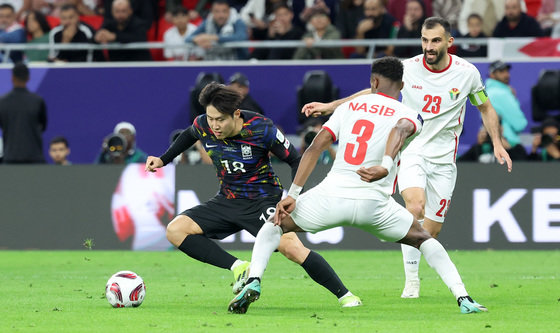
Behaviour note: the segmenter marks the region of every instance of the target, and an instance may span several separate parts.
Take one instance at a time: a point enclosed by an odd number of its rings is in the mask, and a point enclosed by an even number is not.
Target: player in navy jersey
[[[212,82],[200,92],[199,103],[206,108],[206,113],[197,117],[191,126],[183,131],[164,154],[159,157],[149,156],[146,162],[146,171],[154,172],[159,168],[169,163],[178,155],[200,140],[214,164],[220,184],[220,191],[215,197],[200,205],[184,211],[172,220],[167,227],[167,239],[180,250],[194,259],[222,268],[233,270],[235,281],[232,292],[238,293],[243,287],[248,275],[249,263],[232,256],[210,239],[222,239],[241,230],[246,230],[255,236],[266,220],[274,216],[276,203],[280,201],[283,191],[279,179],[273,171],[269,158],[269,151],[291,166],[293,176],[298,168],[300,157],[296,149],[274,125],[272,121],[257,113],[238,109],[242,96],[224,85]],[[329,264],[318,254],[306,248],[294,233],[287,233],[282,237],[278,250],[289,259],[301,265],[314,281],[322,285],[336,296],[343,307],[361,306],[361,301],[346,288]]]

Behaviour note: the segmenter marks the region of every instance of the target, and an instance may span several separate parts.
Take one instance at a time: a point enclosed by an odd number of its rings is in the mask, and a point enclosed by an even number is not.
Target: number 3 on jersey
[[[424,100],[426,103],[422,110],[424,112],[435,114],[438,114],[440,111],[440,105],[443,99],[439,96],[425,95]]]
[[[348,163],[354,165],[360,165],[364,161],[368,146],[367,141],[371,139],[374,128],[374,123],[366,120],[360,119],[354,125],[352,129],[352,134],[358,135],[356,138],[355,143],[347,143],[344,154],[344,160]],[[357,143],[357,149],[355,148]]]

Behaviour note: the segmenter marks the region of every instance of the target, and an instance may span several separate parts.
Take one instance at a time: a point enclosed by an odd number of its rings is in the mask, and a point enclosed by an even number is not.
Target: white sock
[[[419,265],[421,257],[421,252],[417,249],[409,245],[401,244],[401,251],[402,249],[404,268],[406,281],[415,281],[413,280],[419,281],[419,275],[418,273],[419,269]]]
[[[237,259],[232,265],[230,268],[231,272],[232,271],[238,266],[243,263],[245,262],[239,259]]]
[[[253,248],[251,263],[249,274],[249,278],[256,277],[261,278],[265,270],[271,255],[278,248],[283,231],[280,226],[276,226],[272,223],[266,221],[258,233]]]
[[[454,295],[456,299],[461,296],[466,296],[468,295],[460,276],[455,266],[449,257],[443,246],[435,238],[431,238],[421,243],[420,250],[424,256],[427,262],[439,275],[443,281]]]
[[[337,300],[339,300],[339,301],[348,296],[353,296],[353,294],[349,291]]]

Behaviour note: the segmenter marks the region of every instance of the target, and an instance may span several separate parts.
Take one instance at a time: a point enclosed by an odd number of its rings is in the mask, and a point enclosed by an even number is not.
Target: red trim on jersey
[[[331,129],[325,126],[322,127],[322,128],[329,132],[331,135],[333,139],[333,142],[337,141],[336,135],[334,133]]]
[[[415,122],[409,118],[402,118],[400,119],[404,119],[408,120],[413,123],[413,124],[415,128],[414,133],[418,132],[417,131],[417,127]]]
[[[396,189],[398,177],[398,172],[396,176],[395,175],[395,179],[394,181],[392,194],[394,195],[396,193]],[[397,163],[397,169],[400,165],[400,158]]]
[[[454,163],[456,162],[456,158],[458,147],[458,138],[456,134],[457,133],[454,133],[455,139],[455,144],[454,155],[453,159]]]
[[[395,100],[397,99],[393,97],[380,92],[377,92],[376,94],[384,96],[388,98],[390,98]]]
[[[461,124],[461,117],[465,107],[465,104],[463,104],[462,108],[461,106],[461,111],[458,119],[458,123]]]
[[[423,64],[425,68],[429,71],[433,73],[441,73],[445,71],[450,68],[450,67],[452,63],[452,58],[451,54],[447,54],[449,55],[449,63],[447,67],[443,69],[438,71],[430,69],[427,64],[424,57],[423,58]]]

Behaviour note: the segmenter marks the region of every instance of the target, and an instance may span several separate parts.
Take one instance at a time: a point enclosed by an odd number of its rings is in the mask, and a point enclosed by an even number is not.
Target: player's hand
[[[153,156],[149,156],[147,159],[145,167],[145,171],[148,172],[156,172],[156,169],[159,168],[163,167],[163,162],[160,158]]]
[[[276,206],[276,211],[274,217],[274,225],[278,225],[277,226],[281,225],[281,221],[291,213],[295,208],[296,204],[296,200],[290,196],[287,196],[287,197],[279,202]]]
[[[360,180],[370,183],[376,181],[385,177],[388,175],[388,170],[383,167],[379,166],[375,166],[367,168],[363,167],[362,167],[355,172],[360,176]]]
[[[316,117],[327,114],[328,114],[330,110],[332,113],[332,108],[329,103],[313,102],[304,105],[301,111],[303,113],[308,117],[312,116]]]
[[[494,154],[499,164],[503,165],[505,162],[507,165],[508,172],[512,172],[512,161],[509,155],[505,149],[504,147],[495,147],[494,150]]]

